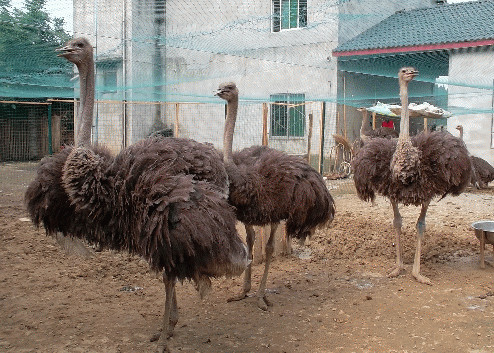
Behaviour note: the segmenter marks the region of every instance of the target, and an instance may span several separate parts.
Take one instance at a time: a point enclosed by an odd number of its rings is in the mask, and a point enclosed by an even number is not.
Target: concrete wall
[[[491,146],[492,125],[493,113],[492,115],[493,99],[494,67],[492,63],[494,59],[494,53],[491,49],[486,51],[474,51],[466,53],[455,53],[451,55],[448,92],[448,104],[450,110],[458,112],[454,117],[448,119],[448,131],[458,136],[458,131],[454,128],[460,123],[464,128],[464,140],[471,154],[483,158],[494,166],[494,150]],[[471,111],[466,114],[465,110]]]

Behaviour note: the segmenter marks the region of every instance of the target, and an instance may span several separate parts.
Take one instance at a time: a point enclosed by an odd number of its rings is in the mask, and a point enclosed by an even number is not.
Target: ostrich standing
[[[103,149],[89,145],[90,130],[92,123],[92,109],[94,102],[94,63],[92,57],[92,48],[85,38],[76,38],[60,49],[63,57],[77,64],[81,78],[81,127],[78,147],[66,149],[43,162],[35,180],[29,187],[25,197],[33,223],[43,224],[48,233],[62,231],[106,248],[128,251],[142,256],[149,262],[152,269],[163,272],[166,292],[165,312],[162,331],[170,334],[178,318],[176,298],[174,288],[175,280],[191,279],[196,282],[202,295],[210,285],[209,277],[240,274],[247,265],[247,250],[235,231],[235,216],[227,201],[227,175],[220,156],[212,146],[185,139],[148,138],[123,151],[114,158]],[[166,334],[160,334],[159,349],[166,352]]]
[[[478,188],[486,188],[488,185],[488,183],[494,180],[494,167],[485,160],[479,157],[474,156],[470,154],[470,158],[472,163],[472,183]],[[457,125],[456,129],[458,129],[460,133],[460,139],[464,140],[463,139],[463,125]]]
[[[461,140],[451,135],[438,132],[422,132],[411,139],[409,135],[408,84],[418,73],[414,68],[406,67],[399,70],[400,95],[402,107],[399,138],[391,140],[382,138],[373,139],[363,146],[352,163],[355,184],[359,198],[366,201],[374,200],[376,192],[390,199],[393,208],[394,216],[393,225],[396,232],[396,265],[389,275],[396,276],[404,269],[401,240],[402,219],[398,208],[398,204],[421,206],[421,211],[416,225],[417,235],[417,243],[412,273],[416,280],[422,283],[431,284],[431,280],[420,274],[420,260],[422,244],[425,230],[425,219],[428,206],[432,198],[436,196],[444,197],[449,194],[459,195],[468,184],[470,179],[471,169],[468,153]]]
[[[275,233],[280,221],[286,220],[286,226],[287,236],[304,239],[312,234],[316,226],[333,221],[335,209],[334,202],[321,175],[308,165],[302,158],[290,156],[283,152],[263,146],[253,146],[232,154],[233,137],[238,107],[238,90],[234,82],[221,84],[215,95],[227,101],[227,115],[223,138],[224,160],[230,182],[229,201],[235,208],[237,217],[245,226],[249,259],[252,259],[252,251],[255,238],[255,232],[253,226],[271,225],[271,231],[266,246],[266,261],[263,275],[257,295],[259,308],[266,311],[269,303],[266,297],[265,290],[269,268],[274,248]],[[246,297],[251,288],[251,265],[249,264],[245,272],[243,288],[240,294],[228,300],[240,300]]]

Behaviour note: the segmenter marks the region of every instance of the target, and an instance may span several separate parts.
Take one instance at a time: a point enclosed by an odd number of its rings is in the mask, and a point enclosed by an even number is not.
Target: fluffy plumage
[[[335,213],[334,202],[320,174],[318,173],[301,158],[296,156],[291,156],[283,152],[264,146],[253,146],[232,154],[236,168],[227,165],[227,170],[230,177],[230,190],[229,201],[236,209],[237,218],[244,223],[259,226],[286,220],[287,236],[303,239],[309,236],[317,225],[332,221]]]
[[[462,142],[454,136],[440,132],[423,132],[411,138],[413,146],[417,148],[420,152],[419,164],[420,168],[413,183],[404,183],[400,180],[393,178],[390,163],[396,148],[397,140],[393,140],[381,138],[371,140],[359,152],[352,162],[352,169],[354,173],[354,180],[359,198],[365,201],[374,201],[376,193],[403,204],[419,206],[424,202],[437,196],[443,197],[449,194],[454,195],[460,194],[468,184],[469,180],[467,178],[470,174],[469,160]]]
[[[482,188],[486,188],[490,182],[494,181],[494,167],[485,160],[479,157],[471,156],[472,163],[475,170],[475,174],[479,185]]]
[[[207,182],[194,180],[194,175],[172,174],[169,169],[170,164],[162,163],[156,158],[155,149],[133,148],[131,153],[126,149],[112,161],[104,160],[90,149],[76,148],[71,152],[64,167],[63,182],[70,199],[79,212],[85,212],[95,228],[99,228],[98,241],[105,247],[117,250],[125,250],[144,257],[154,271],[164,271],[169,279],[186,279],[197,280],[207,276],[235,275],[241,273],[247,264],[245,247],[236,234],[234,213],[224,197],[220,188]]]

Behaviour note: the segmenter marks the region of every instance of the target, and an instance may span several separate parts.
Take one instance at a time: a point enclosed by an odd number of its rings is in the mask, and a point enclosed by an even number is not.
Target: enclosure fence
[[[335,141],[332,131],[344,131],[338,115],[328,116],[328,108],[325,102],[314,102],[297,103],[263,102],[240,102],[234,140],[234,151],[254,145],[264,145],[303,157],[317,170],[331,179],[341,179],[350,176],[351,150],[339,141]],[[115,154],[125,147],[151,135],[170,136],[188,138],[211,144],[221,149],[224,123],[226,111],[224,104],[188,102],[134,102],[100,100],[95,102],[92,139],[94,143],[106,146]],[[79,109],[79,100],[57,99],[49,99],[43,102],[11,101],[0,101],[0,162],[38,160],[45,156],[60,151],[64,146],[73,144],[78,126],[76,117]],[[330,181],[341,184],[345,182]]]

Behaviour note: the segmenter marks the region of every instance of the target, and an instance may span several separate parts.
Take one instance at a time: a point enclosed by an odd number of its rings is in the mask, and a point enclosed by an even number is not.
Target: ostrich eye
[[[77,43],[76,46],[80,48],[82,48],[84,45],[81,43]]]

